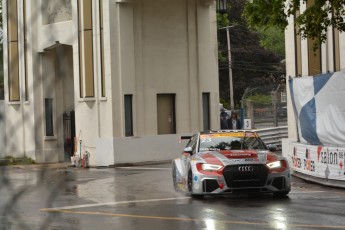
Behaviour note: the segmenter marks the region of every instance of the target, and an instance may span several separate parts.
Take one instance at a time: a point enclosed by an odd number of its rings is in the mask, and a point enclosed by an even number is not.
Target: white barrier
[[[90,166],[103,166],[127,164],[135,164],[149,162],[161,162],[170,161],[179,156],[184,147],[188,141],[180,142],[180,136],[184,134],[168,134],[166,135],[147,136],[137,137],[115,138],[101,138],[97,140],[95,149],[87,149],[90,153]]]
[[[345,148],[335,147],[328,147],[324,146],[312,145],[303,144],[291,139],[283,139],[283,156],[287,158],[289,162],[290,167],[292,171],[293,175],[311,181],[325,185],[340,187],[345,188],[345,166],[344,168],[345,160]]]

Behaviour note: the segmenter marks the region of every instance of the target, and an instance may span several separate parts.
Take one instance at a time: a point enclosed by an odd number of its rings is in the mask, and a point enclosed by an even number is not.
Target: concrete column
[[[247,114],[246,112],[247,118],[251,120],[251,125],[253,129],[255,128],[254,119],[254,101],[250,100],[247,100],[247,106],[246,104],[247,108],[246,107]]]

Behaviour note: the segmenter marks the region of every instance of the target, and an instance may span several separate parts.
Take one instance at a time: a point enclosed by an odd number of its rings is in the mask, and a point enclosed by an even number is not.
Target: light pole
[[[226,26],[228,27],[223,27],[219,29],[226,29],[227,35],[227,39],[228,57],[228,62],[229,78],[229,82],[230,100],[230,109],[233,110],[234,110],[234,105],[233,88],[232,70],[232,65],[231,48],[230,35],[229,28],[235,27],[233,26]]]
[[[217,12],[222,14],[227,12],[227,0],[217,0],[217,6],[216,4],[217,10]]]

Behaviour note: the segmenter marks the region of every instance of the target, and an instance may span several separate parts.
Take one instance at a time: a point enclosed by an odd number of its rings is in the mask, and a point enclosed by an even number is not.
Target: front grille
[[[264,165],[229,165],[224,168],[223,173],[226,183],[229,188],[244,188],[261,187],[265,185],[267,180],[268,172],[268,168]],[[251,166],[253,170],[251,171],[239,171],[239,167],[243,167],[241,166]]]
[[[206,192],[211,192],[219,188],[219,185],[217,181],[215,180],[210,179],[207,179],[203,180],[203,191]]]

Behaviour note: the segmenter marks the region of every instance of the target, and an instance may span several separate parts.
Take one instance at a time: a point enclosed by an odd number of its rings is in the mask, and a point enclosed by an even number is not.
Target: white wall
[[[5,109],[4,111],[5,102],[2,100],[0,100],[0,158],[6,157],[5,156]]]
[[[172,135],[144,136],[140,137],[116,138],[101,138],[97,140],[96,148],[96,152],[90,155],[90,166],[104,166],[135,163],[154,162],[170,161],[175,158],[179,157],[184,147],[187,143],[187,141],[180,142],[180,135],[174,134]],[[115,151],[114,155],[111,154]],[[82,151],[83,153],[83,146]]]

